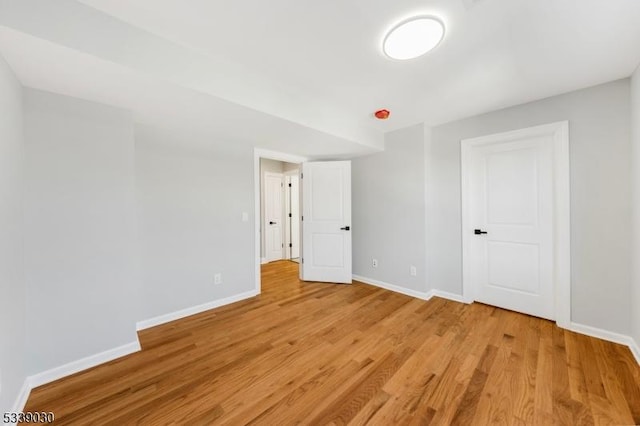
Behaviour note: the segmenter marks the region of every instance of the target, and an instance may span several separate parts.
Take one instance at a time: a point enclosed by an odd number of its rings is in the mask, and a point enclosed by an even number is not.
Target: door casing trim
[[[254,246],[254,258],[255,290],[258,294],[261,293],[261,255],[260,251],[261,245],[261,236],[260,232],[261,226],[260,201],[261,191],[260,182],[261,178],[260,173],[260,159],[262,158],[298,164],[308,161],[308,158],[296,155],[258,148],[254,148],[254,233],[255,239]]]
[[[469,209],[469,200],[471,188],[471,157],[473,148],[510,141],[516,139],[539,136],[552,136],[554,144],[553,149],[553,235],[554,269],[553,273],[554,287],[554,311],[556,324],[563,328],[571,328],[571,253],[570,230],[570,168],[569,145],[569,121],[561,121],[553,123],[463,140],[461,142],[461,174],[462,238],[462,298],[469,303],[474,301],[474,294],[471,285],[471,274],[470,267],[472,226]]]

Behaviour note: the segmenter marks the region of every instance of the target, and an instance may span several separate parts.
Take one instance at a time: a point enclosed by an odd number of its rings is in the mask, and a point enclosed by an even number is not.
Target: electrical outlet
[[[222,274],[220,273],[216,273],[214,276],[214,284],[217,285],[222,284]]]
[[[417,276],[417,268],[415,266],[411,265],[410,268],[410,275],[413,276]]]
[[[378,266],[378,260],[374,258],[373,260],[372,258],[372,267],[377,268]]]

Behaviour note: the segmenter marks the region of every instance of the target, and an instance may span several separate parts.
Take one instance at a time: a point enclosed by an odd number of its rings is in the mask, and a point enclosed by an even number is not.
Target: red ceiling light
[[[384,120],[388,119],[390,115],[390,111],[386,109],[382,109],[375,112],[374,115],[377,119]]]

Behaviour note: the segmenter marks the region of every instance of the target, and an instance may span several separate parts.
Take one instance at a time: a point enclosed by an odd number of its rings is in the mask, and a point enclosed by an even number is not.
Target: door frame
[[[545,136],[553,136],[553,193],[554,197],[553,216],[553,249],[554,265],[553,278],[555,305],[555,318],[557,325],[563,328],[569,328],[571,324],[571,269],[570,214],[570,168],[569,145],[569,121],[561,121],[553,123],[463,140],[461,142],[461,180],[462,234],[462,295],[464,300],[469,303],[474,301],[474,291],[471,287],[471,248],[472,236],[470,231],[473,225],[470,216],[471,167],[471,155],[474,147],[491,145],[528,137]]]
[[[293,218],[288,216],[288,210],[291,204],[291,194],[293,191],[287,189],[287,180],[291,180],[292,177],[297,177],[298,181],[298,221],[299,230],[300,228],[300,209],[301,211],[300,194],[301,190],[300,183],[300,179],[301,167],[297,170],[292,170],[283,172],[285,187],[285,204],[284,219],[286,227],[285,228],[285,259],[292,260],[292,247],[287,246],[288,241],[292,240],[291,230],[293,222]],[[301,235],[298,235],[298,252],[300,253],[301,246],[300,248]]]
[[[254,148],[254,238],[254,266],[255,282],[254,289],[257,294],[261,293],[261,220],[260,204],[261,192],[260,159],[262,158],[292,163],[298,163],[300,164],[309,160],[308,158],[292,154],[258,148]]]

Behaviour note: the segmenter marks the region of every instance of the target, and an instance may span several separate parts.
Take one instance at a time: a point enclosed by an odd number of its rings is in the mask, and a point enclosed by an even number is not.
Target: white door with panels
[[[264,221],[263,228],[265,243],[265,260],[269,262],[283,259],[283,252],[284,248],[283,239],[283,174],[267,172],[264,178]]]
[[[463,141],[462,145],[464,278],[472,299],[480,302],[548,319],[556,319],[556,290],[557,274],[554,255],[557,240],[554,235],[554,217],[558,211],[554,194],[555,165],[554,156],[558,132],[550,128],[548,132],[541,131],[542,126],[531,131],[519,131],[473,139]]]
[[[351,222],[351,161],[333,161],[331,162],[315,162],[303,163],[301,176],[302,188],[302,258],[300,274],[302,280],[309,281],[344,283],[352,283],[352,245]]]

